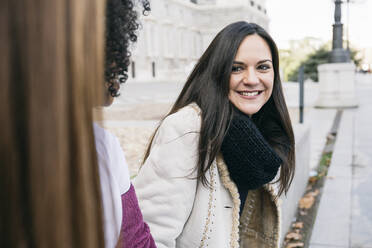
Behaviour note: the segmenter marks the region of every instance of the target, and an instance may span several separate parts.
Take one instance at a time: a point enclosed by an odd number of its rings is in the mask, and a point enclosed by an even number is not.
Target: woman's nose
[[[257,84],[259,83],[259,79],[257,73],[254,69],[255,68],[251,68],[247,70],[246,71],[243,76],[243,83],[246,84]]]

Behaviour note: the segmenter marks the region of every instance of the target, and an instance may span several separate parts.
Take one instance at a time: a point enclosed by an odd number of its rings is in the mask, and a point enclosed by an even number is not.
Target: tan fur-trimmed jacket
[[[256,190],[249,191],[242,215],[239,216],[240,203],[239,194],[236,186],[229,177],[228,169],[222,158],[218,157],[206,174],[210,184],[210,188],[205,186],[195,179],[196,173],[194,169],[197,161],[197,147],[201,122],[200,110],[196,104],[192,104],[165,118],[155,137],[150,154],[134,182],[141,209],[145,220],[150,227],[151,232],[158,248],[190,248],[199,247],[222,248],[274,248],[279,247],[280,220],[279,208],[272,187],[268,185]]]

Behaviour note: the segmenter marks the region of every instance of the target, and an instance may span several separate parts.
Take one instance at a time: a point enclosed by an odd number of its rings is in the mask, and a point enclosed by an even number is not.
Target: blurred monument
[[[318,66],[319,81],[320,85],[319,90],[319,96],[315,107],[326,108],[344,108],[357,107],[357,102],[355,92],[355,64],[350,61],[350,55],[349,51],[343,48],[343,25],[341,21],[341,8],[342,0],[335,0],[335,11],[334,16],[335,22],[333,25],[333,35],[332,50],[329,59],[330,63],[324,64]]]

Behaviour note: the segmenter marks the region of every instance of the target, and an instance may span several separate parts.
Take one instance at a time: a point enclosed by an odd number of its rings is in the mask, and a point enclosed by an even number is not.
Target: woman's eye
[[[262,64],[257,67],[259,70],[267,70],[271,68],[270,65],[264,64]]]
[[[239,72],[243,70],[244,69],[240,66],[233,66],[232,68],[232,72]]]

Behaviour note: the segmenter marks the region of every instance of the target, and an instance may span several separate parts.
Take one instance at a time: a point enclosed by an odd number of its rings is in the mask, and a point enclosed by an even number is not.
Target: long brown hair
[[[102,84],[104,76],[104,22],[105,0],[82,1],[68,0],[42,0],[38,1],[26,0],[5,0],[0,2],[0,46],[2,53],[0,57],[0,162],[0,247],[104,247],[104,241],[99,180],[92,126],[92,106],[102,104]]]
[[[220,151],[221,145],[232,117],[232,107],[228,98],[229,88],[229,81],[234,58],[241,43],[246,36],[256,34],[260,36],[266,41],[270,48],[273,60],[274,76],[274,81],[273,92],[269,100],[257,114],[253,115],[253,120],[263,134],[266,139],[276,151],[283,161],[280,172],[279,183],[280,181],[279,195],[288,190],[294,175],[295,165],[295,145],[294,136],[287,107],[285,102],[279,72],[279,60],[278,51],[275,43],[268,33],[261,27],[257,24],[244,22],[237,22],[229,25],[219,32],[195,66],[179,96],[171,110],[167,115],[168,116],[191,103],[194,102],[200,107],[202,120],[198,148],[198,162],[195,169],[198,171],[198,178],[205,185],[208,183],[205,175]],[[152,138],[145,154],[144,162],[149,155],[153,138]]]

